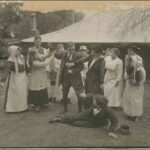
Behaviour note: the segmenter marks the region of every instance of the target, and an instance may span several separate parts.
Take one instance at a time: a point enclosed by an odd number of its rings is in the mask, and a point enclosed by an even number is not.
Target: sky
[[[116,10],[121,9],[127,9],[135,7],[142,7],[150,8],[150,1],[73,1],[67,0],[65,1],[24,1],[23,10],[27,10],[40,11],[45,12],[58,10],[67,9],[73,9],[77,11],[82,11],[86,12],[97,11]],[[9,1],[7,0],[1,0],[0,3],[3,2]],[[17,0],[20,1],[21,3],[21,0]],[[13,2],[15,2],[14,0]]]
[[[28,1],[24,2],[24,4],[23,9],[28,10],[36,10],[47,11],[51,11],[63,9],[74,9],[78,11],[101,10],[107,10],[128,9],[134,7],[150,7],[150,2],[142,1],[108,1],[71,1],[67,0],[69,1],[36,1]]]

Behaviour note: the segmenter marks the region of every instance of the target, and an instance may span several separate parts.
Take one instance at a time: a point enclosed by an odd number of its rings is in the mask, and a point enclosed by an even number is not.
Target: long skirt
[[[6,112],[19,112],[24,111],[28,109],[27,98],[27,77],[25,73],[26,72],[20,73],[11,72],[8,77],[6,85],[6,90],[5,101],[4,108]]]
[[[29,103],[34,105],[37,106],[42,106],[47,104],[48,102],[48,92],[46,87],[45,89],[37,90],[38,91],[34,90],[29,90]]]
[[[144,89],[144,85],[140,86],[134,86],[129,84],[127,80],[123,96],[123,109],[126,115],[133,117],[138,116],[136,117],[140,117],[143,113],[143,101]]]
[[[120,107],[121,103],[121,93],[122,89],[121,91],[122,88],[121,81],[117,87],[115,87],[116,81],[117,80],[109,80],[111,81],[104,82],[104,94],[106,98],[107,98],[109,102],[108,101],[108,106],[113,107]]]

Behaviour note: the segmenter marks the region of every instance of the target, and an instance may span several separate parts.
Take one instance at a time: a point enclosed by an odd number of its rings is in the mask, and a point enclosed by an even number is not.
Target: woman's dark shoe
[[[128,120],[131,120],[131,117],[127,115],[124,117]]]
[[[71,99],[69,98],[67,98],[67,103],[70,104],[71,104]],[[64,105],[62,104],[64,104],[64,100],[62,98],[60,101],[60,104]]]
[[[61,106],[62,105],[64,104],[64,100],[62,98],[60,101]]]
[[[56,103],[56,98],[54,98],[56,97],[52,98],[52,102]]]
[[[51,124],[52,123],[60,122],[61,120],[61,118],[54,118],[56,119],[52,119],[48,122]]]
[[[122,110],[122,108],[120,107],[116,107],[115,110],[118,111]]]
[[[32,104],[30,104],[28,110],[31,111],[36,107]]]
[[[135,123],[139,121],[139,117],[134,117],[133,120]]]
[[[134,122],[137,122],[139,118],[137,117],[126,116],[127,119]]]
[[[60,114],[64,114],[68,112],[67,110],[64,110],[60,112]]]
[[[52,102],[52,97],[50,97],[49,100],[49,102]]]
[[[49,105],[47,104],[45,105],[43,105],[42,108],[44,108],[44,109],[49,107]]]
[[[37,112],[37,113],[41,111],[40,106],[36,106],[35,108],[35,112]]]
[[[122,108],[120,107],[111,107],[111,109],[118,111],[122,110]]]

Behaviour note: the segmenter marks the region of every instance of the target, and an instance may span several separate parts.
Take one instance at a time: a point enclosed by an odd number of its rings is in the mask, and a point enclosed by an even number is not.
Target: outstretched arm
[[[77,59],[75,63],[78,64],[79,63],[83,63],[89,61],[89,60],[91,56],[91,55],[88,54],[88,55],[84,57],[80,57],[78,60]]]
[[[84,66],[82,62],[81,64],[77,64],[73,67],[76,67],[72,69],[72,74],[75,74],[82,71],[84,68]]]

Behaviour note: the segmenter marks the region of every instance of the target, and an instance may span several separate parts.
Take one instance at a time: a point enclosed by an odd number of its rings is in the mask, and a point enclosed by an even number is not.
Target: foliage
[[[0,3],[0,56],[6,50],[7,44],[5,41],[8,41],[5,39],[15,38],[20,39],[22,39],[30,37],[33,35],[33,32],[31,32],[32,26],[31,21],[31,14],[33,13],[32,11],[24,11],[20,8],[23,6],[23,3],[16,3],[12,2],[10,3]],[[79,12],[75,12],[72,10],[61,10],[61,11],[42,13],[43,12],[34,12],[35,14],[36,13],[36,17],[37,27],[40,32],[40,34],[42,34],[54,31],[61,29],[81,20],[84,16],[83,13]],[[5,43],[6,43],[6,45],[2,44]]]
[[[138,8],[133,8],[131,9],[130,9],[126,11],[120,11],[120,15],[118,12],[118,15],[113,22],[112,27],[111,25],[111,30],[118,28],[116,29],[118,29],[116,33],[116,37],[117,35],[120,39],[123,38],[129,34],[129,33],[134,35],[137,31],[137,30],[141,32],[143,35],[146,41],[145,32],[147,32],[148,29],[149,31],[150,21],[150,8],[144,8],[136,9]]]
[[[22,17],[21,13],[21,9],[22,3],[1,3],[0,6],[0,38],[9,38],[12,36],[10,35],[11,31],[10,32],[9,27],[11,27],[11,25],[16,24],[20,21],[21,21]]]
[[[0,37],[3,38],[9,38],[11,37],[10,33],[14,32],[16,37],[21,39],[26,38],[32,36],[31,27],[32,29],[31,20],[31,14],[34,12],[28,11],[22,11],[21,8],[23,5],[23,3],[1,3],[0,6]],[[70,25],[74,22],[80,21],[84,16],[83,13],[79,12],[75,12],[72,10],[62,10],[60,11],[43,13],[41,12],[35,12],[36,14],[37,27],[41,34],[58,30]]]

